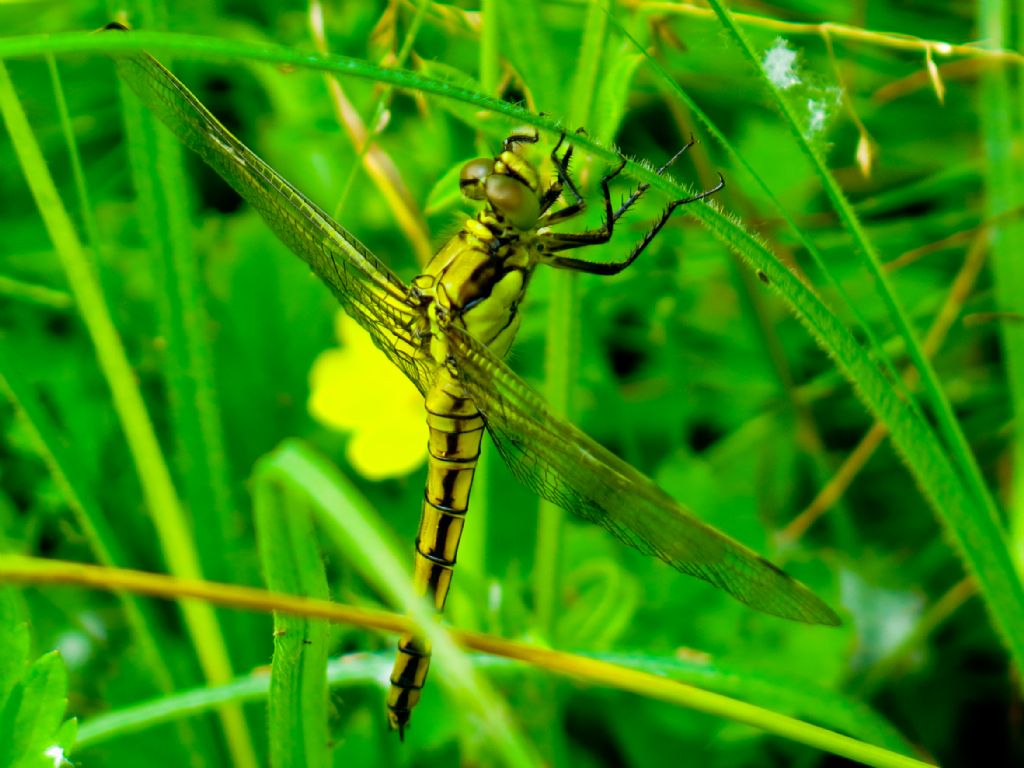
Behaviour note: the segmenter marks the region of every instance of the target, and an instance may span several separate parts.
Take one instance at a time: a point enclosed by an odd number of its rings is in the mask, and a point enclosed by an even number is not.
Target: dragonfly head
[[[533,228],[540,215],[540,203],[537,173],[530,164],[514,152],[505,150],[497,158],[477,158],[465,164],[460,174],[460,188],[463,195],[469,199],[486,201],[493,211],[509,222],[518,230],[525,231]]]

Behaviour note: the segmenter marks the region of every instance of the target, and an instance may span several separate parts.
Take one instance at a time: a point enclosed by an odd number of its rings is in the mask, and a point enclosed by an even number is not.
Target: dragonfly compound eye
[[[487,199],[493,208],[519,230],[528,230],[534,226],[540,214],[540,203],[536,193],[525,184],[517,179],[507,175],[495,174],[488,177],[484,183]]]
[[[486,195],[484,183],[488,176],[493,172],[494,160],[486,158],[477,158],[465,164],[460,173],[460,189],[465,197],[474,200],[483,200]]]

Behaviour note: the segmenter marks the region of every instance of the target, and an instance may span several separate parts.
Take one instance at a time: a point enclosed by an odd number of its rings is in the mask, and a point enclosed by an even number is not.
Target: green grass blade
[[[66,292],[39,285],[29,283],[0,275],[0,296],[15,300],[60,310],[65,310],[72,306],[71,296]]]
[[[606,662],[663,676],[773,710],[812,721],[823,727],[844,733],[895,753],[911,756],[915,753],[913,745],[888,722],[868,706],[849,697],[810,683],[804,684],[790,677],[778,678],[748,667],[741,662],[713,659],[660,658],[646,655],[602,654],[594,657]]]
[[[572,420],[574,415],[571,410],[575,377],[580,357],[580,295],[579,276],[571,271],[555,270],[548,277],[551,294],[546,332],[544,369],[545,373],[544,394],[554,413]],[[536,622],[540,631],[549,636],[556,625],[556,616],[560,609],[562,530],[566,516],[563,508],[543,499],[539,505],[538,529],[535,560],[534,596],[536,608]],[[606,34],[606,14],[602,6],[595,4],[589,8],[579,47],[566,116],[570,124],[589,125],[605,50]],[[618,126],[607,125],[609,132]],[[610,112],[609,105],[602,105]],[[608,136],[597,138],[607,140]]]
[[[598,654],[592,658],[604,664],[613,664],[629,670],[662,676],[731,696],[738,695],[767,707],[805,713],[826,727],[846,732],[870,742],[863,746],[874,750],[875,760],[866,764],[922,766],[927,764],[904,757],[913,753],[911,745],[885,721],[869,708],[857,702],[811,686],[795,686],[793,681],[758,677],[726,664],[689,663],[673,659],[621,654]],[[265,674],[252,674],[223,685],[185,691],[168,697],[92,717],[81,724],[76,747],[80,749],[109,743],[117,738],[161,724],[207,712],[226,702],[260,701],[268,695],[269,681]],[[388,674],[393,658],[388,652],[354,654],[334,659],[327,665],[327,680],[333,690],[377,685]],[[473,654],[471,658],[475,666],[506,679],[533,673],[529,667],[500,658]]]
[[[171,696],[92,716],[81,723],[76,742],[76,750],[109,744],[117,739],[166,723],[210,712],[227,703],[239,704],[266,700],[270,692],[271,678],[261,670],[235,679],[225,684],[181,691]],[[370,685],[379,686],[379,681],[388,674],[393,660],[390,655],[360,653],[331,660],[327,665],[325,678],[332,688],[344,689]]]
[[[284,768],[320,768],[330,764],[329,753],[326,670],[329,634],[327,621],[275,613],[274,628],[274,649],[268,710],[271,764]],[[314,536],[309,505],[303,493],[271,473],[257,472],[253,489],[255,520],[262,568],[268,588],[274,591],[327,600],[329,592],[320,551]]]
[[[1024,592],[1012,562],[995,503],[982,477],[976,461],[935,373],[910,325],[906,312],[895,295],[875,248],[820,153],[804,135],[789,103],[766,75],[751,45],[723,5],[716,0],[709,2],[724,27],[765,85],[796,142],[814,168],[841,222],[854,242],[854,251],[866,268],[920,376],[925,399],[933,414],[946,447],[936,444],[931,428],[918,417],[913,440],[932,442],[931,453],[945,476],[943,486],[924,489],[940,519],[951,532],[968,567],[978,580],[997,627],[1018,666],[1024,662],[1024,639],[1021,635]],[[904,453],[913,446],[895,438],[896,444]],[[958,497],[958,503],[947,503],[947,493]],[[963,487],[954,493],[954,485]]]
[[[791,305],[798,317],[822,348],[829,352],[875,417],[885,424],[897,449],[904,456],[926,499],[955,536],[960,549],[978,580],[997,626],[1015,659],[1024,659],[1024,593],[1009,558],[1004,535],[1000,527],[984,514],[979,514],[975,498],[968,491],[951,464],[947,453],[915,411],[898,397],[872,360],[835,315],[758,240],[740,229],[724,215],[707,205],[696,212],[710,230],[769,280],[771,284]]]
[[[119,80],[133,186],[136,190],[139,224],[156,283],[164,288],[156,293],[160,335],[165,341],[161,360],[174,435],[173,461],[186,509],[202,511],[204,525],[195,526],[193,547],[206,577],[227,582],[234,576],[231,564],[245,559],[241,550],[249,545],[235,534],[242,523],[231,490],[221,422],[221,410],[213,367],[210,334],[211,321],[206,310],[206,295],[190,218],[189,182],[185,174],[182,146],[159,126],[155,118]],[[246,618],[219,616],[232,646],[251,636],[256,627],[238,623]]]
[[[500,34],[497,40],[501,49],[500,54],[511,63],[520,76],[523,86],[530,91],[537,111],[551,111],[561,102],[559,88],[560,80],[552,65],[553,58],[550,54],[552,42],[547,25],[542,17],[544,5],[516,0],[498,0],[489,8],[494,15],[488,20],[490,24],[496,19],[500,28]]]
[[[789,230],[806,250],[828,281],[830,286],[842,300],[866,336],[877,359],[886,367],[891,379],[902,388],[902,382],[888,356],[881,353],[882,347],[869,323],[865,320],[857,302],[851,300],[841,281],[836,279],[822,252],[793,217],[759,171],[755,169],[711,118],[668,73],[660,63],[641,45],[625,27],[612,16],[611,20],[621,34],[627,38],[645,58],[647,64],[673,93],[684,102],[689,110],[736,163],[746,171],[747,175],[760,189],[776,213],[781,216]]]
[[[492,94],[496,92],[500,78],[501,60],[499,51],[500,47],[500,39],[503,27],[499,22],[499,8],[502,0],[481,0],[481,9],[483,21],[479,44],[479,81],[485,93]]]
[[[0,64],[0,108],[37,206],[60,259],[71,289],[96,349],[99,363],[112,393],[114,406],[125,433],[153,522],[158,532],[164,555],[172,572],[184,577],[199,577],[200,571],[191,540],[172,481],[118,333],[113,323],[98,282],[61,200],[5,67]],[[207,678],[214,682],[230,679],[231,671],[226,648],[211,607],[185,601],[180,608]],[[237,757],[247,764],[254,759],[243,715],[239,709],[221,710],[221,717]]]
[[[998,69],[984,72],[981,105],[984,131],[985,169],[988,216],[996,220],[1024,204],[1024,183],[1020,173],[1021,101],[1024,91],[1008,70]],[[1010,318],[1002,319],[999,324],[1011,403],[1010,410],[1015,416],[1010,445],[1012,460],[1008,513],[1012,552],[1020,573],[1024,575],[1024,323]],[[1024,224],[1017,215],[993,225],[991,240],[991,262],[997,311],[1019,313],[1021,309],[1020,290],[1024,283]],[[978,5],[979,28],[989,45],[999,47],[1005,43],[1011,50],[1014,46],[1008,23],[1007,2],[983,2]]]
[[[503,134],[507,126],[524,122],[553,131],[559,131],[557,120],[539,119],[523,107],[455,85],[448,81],[424,76],[408,70],[380,67],[353,57],[302,52],[282,46],[249,43],[202,36],[136,31],[123,35],[102,35],[79,33],[27,36],[0,40],[0,59],[32,57],[44,54],[146,52],[153,54],[189,54],[192,58],[221,60],[245,59],[256,62],[283,64],[363,79],[453,99],[511,118],[509,122],[494,127],[495,132]],[[612,153],[608,159],[615,160]]]
[[[160,283],[166,290],[160,292],[161,335],[166,339],[165,368],[178,445],[176,455],[186,492],[188,508],[204,511],[207,533],[197,530],[197,544],[211,560],[224,560],[230,536],[237,523],[228,480],[220,424],[220,413],[212,367],[208,318],[197,256],[192,246],[193,233],[185,191],[189,185],[184,173],[181,145],[155,124],[155,119],[132,98],[122,100],[128,127],[128,143],[134,183],[139,196],[141,223]],[[213,532],[215,537],[204,546],[203,537]],[[217,570],[211,562],[211,577]]]
[[[65,448],[54,426],[16,365],[14,356],[0,341],[0,389],[19,410],[39,453],[75,517],[76,522],[98,562],[111,567],[124,566],[128,564],[121,550],[121,546],[102,513],[100,506],[81,479],[82,475],[74,454]],[[119,597],[127,622],[133,631],[141,653],[157,690],[168,692],[174,689],[174,683],[152,628],[152,617],[148,617],[137,599],[123,593]]]

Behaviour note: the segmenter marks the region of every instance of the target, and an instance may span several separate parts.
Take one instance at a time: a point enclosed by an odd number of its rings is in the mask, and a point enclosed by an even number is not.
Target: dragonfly
[[[610,276],[630,267],[678,208],[706,198],[725,183],[694,196],[672,201],[623,260],[608,263],[567,256],[564,252],[608,242],[618,221],[649,188],[643,184],[615,209],[608,186],[627,164],[625,158],[602,178],[603,226],[579,232],[561,232],[556,227],[580,215],[587,205],[569,171],[573,149],[563,133],[549,155],[554,174],[545,180],[527,152],[540,139],[535,128],[514,129],[497,155],[468,161],[460,172],[461,194],[481,207],[439,250],[422,273],[407,284],[337,222],[230,133],[174,74],[145,52],[114,55],[119,75],[181,142],[199,155],[259,213],[273,232],[321,278],[343,307],[424,396],[428,433],[428,473],[414,553],[414,587],[441,612],[449,592],[484,430],[516,478],[542,497],[605,529],[620,541],[720,589],[753,609],[797,622],[838,625],[839,617],[806,587],[751,550],[703,522],[637,470],[560,417],[503,362],[520,325],[520,305],[535,267],[542,266]],[[401,636],[386,703],[388,723],[402,738],[425,683],[430,660],[430,644],[413,631]],[[657,171],[663,174],[689,143]]]

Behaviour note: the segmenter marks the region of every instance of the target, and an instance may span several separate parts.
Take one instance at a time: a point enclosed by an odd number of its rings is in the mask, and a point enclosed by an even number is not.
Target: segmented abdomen
[[[479,455],[484,426],[482,417],[456,381],[446,371],[442,372],[426,396],[427,422],[429,429],[429,446],[428,475],[415,551],[414,588],[421,596],[431,595],[437,611],[443,610],[451,582],[459,542],[464,524],[473,477]],[[387,703],[390,725],[402,734],[423,687],[429,665],[430,651],[428,641],[408,632],[400,638]]]

